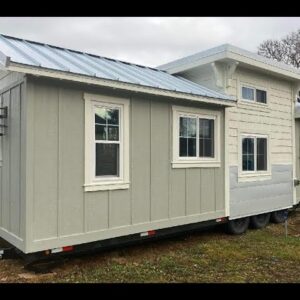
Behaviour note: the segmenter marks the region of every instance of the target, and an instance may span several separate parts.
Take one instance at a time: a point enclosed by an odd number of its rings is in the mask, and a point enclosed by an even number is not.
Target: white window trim
[[[85,93],[84,95],[85,105],[85,176],[84,191],[90,191],[124,189],[128,189],[130,184],[129,179],[129,101],[128,99],[106,96],[89,94]],[[115,107],[120,109],[120,123],[119,127],[120,143],[120,148],[119,177],[112,177],[108,176],[98,177],[95,176],[95,140],[94,109],[96,105],[100,106]]]
[[[240,82],[239,93],[239,95],[240,103],[244,105],[249,105],[258,107],[263,108],[268,108],[269,106],[269,93],[268,88],[255,85],[247,84],[249,83]],[[242,91],[243,87],[253,89],[254,91],[254,100],[251,100],[243,98],[243,96]],[[256,95],[256,90],[261,90],[266,92],[266,103],[257,102]]]
[[[238,177],[238,182],[255,181],[269,180],[272,178],[271,167],[271,144],[270,146],[271,141],[270,134],[268,133],[253,133],[241,132],[243,133],[239,133],[238,162],[239,163],[238,168],[239,172]],[[267,170],[265,171],[243,171],[242,168],[242,142],[243,138],[266,138],[267,140]],[[257,150],[256,147],[256,143],[255,143],[254,147],[255,167],[256,165],[256,158],[257,160],[256,154]]]
[[[172,138],[173,136],[172,146],[173,144],[172,155],[172,168],[204,168],[221,167],[220,152],[220,124],[221,112],[209,110],[190,107],[172,106],[172,110],[173,120],[172,125],[173,133]],[[197,117],[215,120],[214,129],[214,158],[204,157],[179,157],[179,116],[193,117]]]

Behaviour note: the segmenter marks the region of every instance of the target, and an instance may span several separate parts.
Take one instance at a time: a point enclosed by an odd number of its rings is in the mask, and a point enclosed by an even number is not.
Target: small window
[[[268,167],[267,162],[267,138],[265,137],[246,137],[242,138],[242,170],[246,172],[251,171],[255,172],[256,171],[267,171]]]
[[[257,89],[256,92],[256,101],[262,103],[266,103],[267,94],[266,91],[261,90]]]
[[[248,100],[254,101],[254,90],[253,88],[243,87],[242,88],[242,98]]]
[[[214,158],[214,120],[210,119],[199,118],[193,117],[179,117],[179,157],[207,157]]]
[[[210,167],[217,168],[221,167],[220,130],[221,132],[220,123],[222,112],[216,110],[212,110],[194,107],[172,106],[173,116],[173,120],[172,127],[173,131],[172,136],[172,168],[203,168]]]
[[[244,86],[242,88],[242,99],[244,100],[251,101],[259,103],[266,104],[267,102],[267,92],[264,90],[252,88]]]

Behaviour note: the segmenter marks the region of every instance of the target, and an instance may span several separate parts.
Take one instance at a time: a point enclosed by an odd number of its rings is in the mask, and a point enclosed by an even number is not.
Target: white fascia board
[[[231,100],[225,100],[214,98],[207,97],[191,94],[176,92],[148,87],[127,83],[117,81],[101,79],[102,78],[90,77],[72,73],[61,72],[55,70],[38,68],[31,66],[21,64],[13,63],[11,62],[6,69],[11,71],[45,77],[71,81],[95,85],[104,87],[108,87],[116,89],[120,89],[130,91],[139,92],[153,95],[169,97],[190,101],[194,101],[202,103],[213,104],[229,107],[236,106],[236,102],[235,99]]]
[[[253,58],[248,57],[234,52],[228,51],[227,54],[227,58],[246,64],[251,66],[254,67],[272,72],[284,77],[287,77],[292,78],[296,80],[300,80],[300,73],[298,74],[295,72],[293,72],[275,65],[265,63],[260,61]]]
[[[10,57],[6,56],[3,52],[0,51],[0,63],[4,68],[7,67],[10,63]]]
[[[198,58],[197,56],[193,57],[180,60],[177,63],[176,61],[157,67],[166,71],[171,74],[175,74],[186,71],[190,69],[198,67],[217,61],[228,59],[232,60],[260,69],[275,73],[280,76],[284,77],[288,77],[296,80],[300,80],[300,73],[295,70],[287,65],[286,67],[282,66],[281,68],[280,63],[273,62],[270,58],[270,62],[262,61],[253,57],[248,54],[247,55],[248,51],[229,45],[227,45],[211,51],[207,51],[207,54]],[[252,54],[255,55],[255,53]]]
[[[221,60],[226,58],[226,53],[223,49],[221,52],[211,55],[211,54],[204,57],[202,57],[193,61],[188,62],[172,67],[167,67],[167,64],[165,68],[164,66],[158,67],[159,68],[166,71],[171,74],[175,74],[186,71],[187,70],[195,68],[199,66],[205,65],[216,61]]]

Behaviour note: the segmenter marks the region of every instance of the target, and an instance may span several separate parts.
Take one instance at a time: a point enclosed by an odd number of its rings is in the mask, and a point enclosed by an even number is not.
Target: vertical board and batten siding
[[[0,235],[8,241],[18,246],[21,250],[25,249],[25,197],[24,193],[25,189],[25,178],[21,177],[24,173],[25,163],[23,148],[24,135],[22,130],[25,119],[23,108],[25,83],[23,76],[15,73],[8,73],[0,79],[0,91],[1,107],[8,106],[8,117],[5,121],[7,127],[5,136],[0,137],[1,143],[0,189]]]
[[[87,86],[71,85],[50,81],[30,79],[28,83],[28,135],[27,139],[28,163],[27,173],[29,186],[27,195],[29,203],[28,217],[33,219],[32,224],[28,223],[31,240],[26,252],[31,252],[50,248],[99,240],[155,229],[163,228],[208,220],[224,216],[224,138],[223,113],[221,123],[221,150],[222,166],[218,168],[184,169],[171,169],[172,148],[172,104],[179,105],[176,101],[115,92],[116,96],[130,98],[130,188],[126,190],[84,192],[84,105],[83,94],[86,92],[100,95],[105,93],[102,89],[92,89]],[[198,103],[195,107],[201,107]]]

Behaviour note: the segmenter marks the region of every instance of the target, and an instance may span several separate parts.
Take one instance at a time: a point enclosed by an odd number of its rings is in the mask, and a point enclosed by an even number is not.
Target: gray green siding
[[[28,214],[28,218],[32,218],[32,222],[28,222],[30,241],[27,252],[102,239],[149,230],[202,221],[224,216],[224,153],[222,153],[222,168],[182,169],[171,169],[172,144],[172,104],[184,105],[171,99],[149,98],[136,94],[115,93],[115,95],[130,98],[130,188],[126,190],[84,192],[84,103],[83,96],[84,92],[101,95],[108,91],[77,85],[65,85],[61,82],[29,80],[27,93],[28,103],[27,144]],[[221,149],[224,149],[223,115],[222,113]]]
[[[22,76],[14,73],[11,73],[0,79],[0,96],[1,106],[8,106],[8,118],[5,122],[8,127],[4,136],[0,137],[2,158],[0,162],[0,236],[2,236],[22,249],[24,249],[25,229],[25,199],[24,195],[25,187],[24,177],[23,177],[25,165],[25,160],[22,152],[24,145],[24,135],[22,129],[22,125],[25,121],[25,115],[21,112],[24,99],[24,92],[25,84]]]

